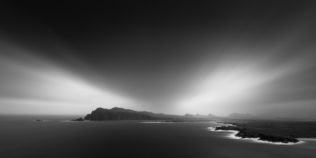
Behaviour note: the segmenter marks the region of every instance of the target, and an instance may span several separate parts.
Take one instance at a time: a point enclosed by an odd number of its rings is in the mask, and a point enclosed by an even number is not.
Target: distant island
[[[82,121],[86,120],[95,121],[119,120],[146,120],[157,121],[176,122],[197,121],[210,121],[214,119],[214,116],[200,115],[195,115],[187,114],[182,116],[180,115],[170,115],[158,113],[154,113],[145,111],[135,111],[133,110],[116,107],[109,109],[102,108],[98,108],[94,110],[89,114],[88,114],[83,118],[78,118],[73,120],[76,121]]]

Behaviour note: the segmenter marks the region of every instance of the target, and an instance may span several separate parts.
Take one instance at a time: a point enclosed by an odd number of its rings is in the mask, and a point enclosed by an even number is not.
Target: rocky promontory
[[[237,131],[239,132],[235,135],[238,137],[245,138],[258,138],[259,140],[271,142],[276,143],[278,142],[283,143],[295,143],[299,142],[299,140],[293,137],[289,136],[278,135],[263,133],[253,130],[250,129],[237,126],[219,126],[221,127],[216,127],[215,130],[232,130]]]

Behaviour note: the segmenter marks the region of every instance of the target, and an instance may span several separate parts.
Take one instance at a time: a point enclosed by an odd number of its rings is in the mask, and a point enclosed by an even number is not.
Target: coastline
[[[290,142],[286,143],[280,142],[274,142],[266,140],[260,140],[259,137],[254,138],[250,138],[246,137],[244,138],[236,135],[241,131],[235,130],[216,130],[216,127],[223,127],[236,126],[232,124],[227,124],[223,123],[213,122],[219,126],[214,127],[210,127],[206,128],[210,131],[215,132],[226,132],[229,134],[225,137],[232,139],[235,139],[249,141],[257,143],[260,143],[274,145],[297,145],[305,143],[306,140],[311,139],[314,141],[316,141],[316,139],[310,138],[298,138],[298,142]]]

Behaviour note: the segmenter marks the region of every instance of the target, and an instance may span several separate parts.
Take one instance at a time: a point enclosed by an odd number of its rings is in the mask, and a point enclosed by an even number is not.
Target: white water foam
[[[215,130],[216,132],[215,127],[208,127],[208,130],[215,132]]]
[[[261,140],[258,138],[244,138],[236,136],[239,132],[240,131],[232,130],[216,130],[216,127],[208,127],[207,129],[213,132],[225,132],[230,133],[227,136],[228,138],[233,139],[235,139],[248,141],[252,141],[252,142],[268,144],[275,145],[295,145],[304,143],[304,139],[300,139],[299,142],[294,143],[290,142],[291,143],[274,142],[267,141]],[[226,126],[230,126],[232,124],[217,123],[217,124]],[[316,139],[312,139],[315,141],[316,141]],[[235,126],[234,124],[233,126]]]
[[[261,141],[258,137],[256,138],[244,138],[236,136],[236,133],[237,135],[239,131],[229,130],[231,131],[226,131],[231,133],[226,137],[228,137],[232,139],[246,140],[258,143],[270,144],[275,145],[295,145],[304,143],[304,141],[300,141],[295,143],[291,142],[287,143],[277,142],[273,142],[262,140]]]

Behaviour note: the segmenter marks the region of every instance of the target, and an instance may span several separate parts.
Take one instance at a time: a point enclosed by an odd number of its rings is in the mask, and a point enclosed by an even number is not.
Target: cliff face
[[[158,119],[148,114],[131,110],[120,108],[114,107],[116,108],[108,109],[98,108],[90,113],[91,114],[86,115],[84,119],[87,120],[109,120],[151,120]]]

